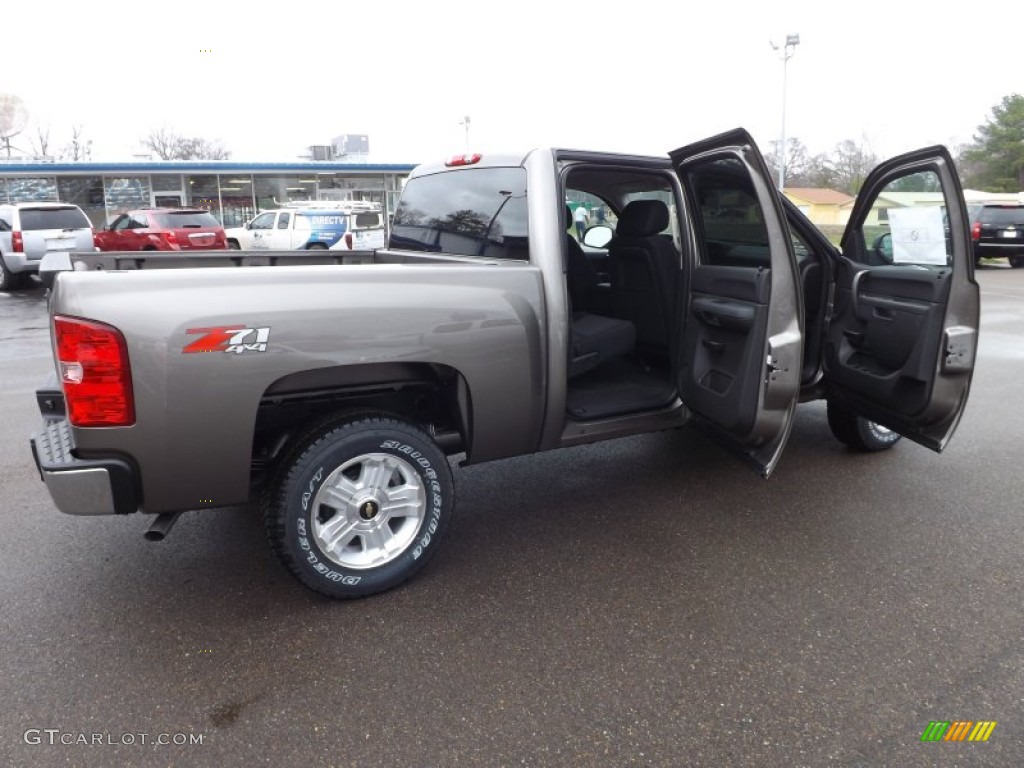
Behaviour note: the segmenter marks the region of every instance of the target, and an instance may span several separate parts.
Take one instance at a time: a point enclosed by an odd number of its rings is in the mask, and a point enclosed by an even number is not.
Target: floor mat
[[[606,363],[570,381],[567,394],[567,410],[574,418],[591,420],[637,411],[653,409],[670,403],[676,395],[676,389],[667,371],[660,368],[649,368],[634,360],[621,358]]]

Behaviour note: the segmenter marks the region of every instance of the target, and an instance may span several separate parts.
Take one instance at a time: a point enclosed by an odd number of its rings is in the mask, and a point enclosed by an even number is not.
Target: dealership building
[[[116,216],[128,210],[152,207],[199,207],[211,211],[227,227],[241,225],[263,210],[278,208],[281,204],[317,200],[361,200],[379,203],[387,214],[393,213],[402,185],[415,165],[312,161],[292,163],[246,163],[222,161],[148,161],[108,163],[81,162],[67,163],[0,163],[0,203],[55,201],[79,205],[97,228],[102,228]]]

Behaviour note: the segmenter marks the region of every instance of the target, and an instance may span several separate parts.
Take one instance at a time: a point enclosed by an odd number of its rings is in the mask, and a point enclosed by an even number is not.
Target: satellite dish
[[[9,158],[11,150],[10,138],[17,135],[25,128],[28,118],[28,112],[23,102],[19,97],[12,94],[0,94],[0,142],[6,149]]]

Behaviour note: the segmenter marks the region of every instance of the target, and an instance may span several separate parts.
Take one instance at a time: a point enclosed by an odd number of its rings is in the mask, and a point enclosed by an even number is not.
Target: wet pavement
[[[696,434],[684,429],[458,470],[458,509],[447,545],[418,578],[394,592],[353,603],[330,603],[307,592],[276,564],[254,511],[240,508],[186,514],[160,545],[143,541],[143,518],[74,518],[55,511],[30,461],[27,438],[37,422],[32,390],[50,368],[45,308],[41,287],[0,297],[0,455],[4,501],[0,524],[0,765],[626,766],[1024,765],[1024,599],[1021,452],[1024,367],[1024,270],[982,269],[983,319],[978,365],[968,410],[950,447],[941,457],[906,441],[884,455],[853,455],[830,437],[821,404],[801,405],[788,450],[772,480],[763,481]],[[930,721],[997,721],[986,743],[921,742]]]

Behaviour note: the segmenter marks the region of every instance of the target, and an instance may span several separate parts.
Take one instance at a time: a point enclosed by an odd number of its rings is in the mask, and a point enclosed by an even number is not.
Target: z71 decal
[[[187,329],[186,334],[203,334],[182,349],[182,353],[223,352],[230,352],[238,354],[246,352],[266,352],[271,327],[248,328],[243,325]]]

